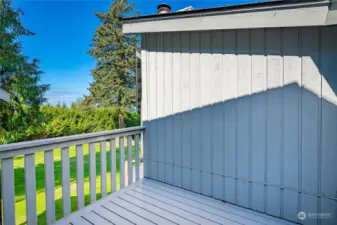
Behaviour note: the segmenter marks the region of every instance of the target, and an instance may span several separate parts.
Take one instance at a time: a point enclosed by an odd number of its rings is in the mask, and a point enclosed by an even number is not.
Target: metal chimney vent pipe
[[[157,6],[157,10],[158,14],[169,13],[171,12],[171,6],[170,6],[167,4],[163,3]]]

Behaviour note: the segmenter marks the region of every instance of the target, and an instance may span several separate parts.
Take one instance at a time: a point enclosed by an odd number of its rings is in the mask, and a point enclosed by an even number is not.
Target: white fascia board
[[[337,1],[333,1],[331,4],[330,10],[329,11],[327,15],[326,22],[325,24],[328,25],[333,25],[337,24]]]
[[[2,100],[8,102],[9,102],[10,98],[10,94],[6,91],[0,88],[0,100]]]
[[[318,4],[317,3],[295,4],[291,6],[274,8],[276,7],[267,7],[259,9],[231,12],[233,11],[218,12],[215,16],[214,13],[204,14],[200,13],[200,15],[193,14],[189,16],[183,16],[159,17],[130,20],[123,21],[123,33],[139,33],[162,32],[187,31],[215,30],[236,29],[263,28],[288,27],[311,26],[320,26],[325,25],[326,20],[329,10],[330,3],[327,0],[326,2]]]

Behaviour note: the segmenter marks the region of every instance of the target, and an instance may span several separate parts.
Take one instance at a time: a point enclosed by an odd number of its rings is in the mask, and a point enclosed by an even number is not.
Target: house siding
[[[337,224],[337,137],[337,36],[337,26],[321,27],[257,29],[191,32],[148,33],[142,35],[142,120],[147,129],[144,135],[144,176],[242,206],[293,221],[298,222],[297,213],[301,211],[312,212],[332,213],[333,219],[306,219],[303,224]]]

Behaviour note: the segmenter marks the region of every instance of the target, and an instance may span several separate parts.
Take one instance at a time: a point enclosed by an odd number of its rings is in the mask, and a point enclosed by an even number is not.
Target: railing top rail
[[[32,141],[28,141],[10,144],[0,145],[0,154],[4,152],[19,150],[26,150],[34,148],[39,148],[33,152],[41,151],[41,148],[44,148],[44,150],[50,150],[58,147],[62,147],[62,144],[66,143],[68,146],[76,144],[82,144],[83,141],[86,141],[87,143],[94,142],[102,140],[106,140],[115,136],[130,135],[140,133],[146,128],[143,126],[138,126],[134,127],[119,129],[108,131],[97,132],[77,135],[53,138],[44,139]],[[5,157],[0,157],[1,159]]]

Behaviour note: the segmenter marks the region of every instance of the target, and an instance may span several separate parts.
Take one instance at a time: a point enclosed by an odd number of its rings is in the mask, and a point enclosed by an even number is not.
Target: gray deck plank
[[[149,191],[169,199],[189,206],[201,211],[205,214],[209,214],[207,215],[210,216],[205,218],[218,218],[215,220],[219,222],[222,224],[234,224],[232,223],[240,224],[261,225],[261,224],[270,225],[266,223],[260,223],[252,220],[228,213],[228,212],[224,211],[204,205],[195,201],[192,201],[188,199],[168,193],[164,191],[153,188],[149,186],[139,186],[142,188],[147,191]]]
[[[89,222],[83,218],[79,216],[80,217],[75,217],[71,219],[70,224],[75,225],[91,225],[93,224]]]
[[[192,225],[196,224],[215,225],[221,224],[228,225],[242,224],[251,225],[281,225],[279,224],[287,225],[292,223],[265,215],[235,206],[230,206],[220,201],[159,182],[147,179],[143,179],[94,203],[56,222],[57,225],[71,224],[75,225],[79,224],[82,225],[97,224],[101,225],[120,224],[124,225],[138,224],[142,225],[163,224],[175,224]]]
[[[163,202],[160,201],[154,198],[152,198],[148,196],[137,192],[133,190],[131,190],[126,192],[126,194],[138,199],[139,199],[145,202],[148,202],[158,207],[160,207],[167,211],[186,219],[187,219],[197,224],[204,224],[217,225],[218,223],[210,221],[209,220],[192,213],[188,211],[185,211],[179,208],[177,208],[163,201]]]
[[[138,187],[132,189],[148,196],[167,203],[182,210],[185,210],[189,212],[204,218],[205,219],[206,219],[205,223],[201,223],[203,224],[207,224],[211,222],[218,224],[224,224],[226,225],[239,224],[232,221],[224,219],[224,218],[209,213],[194,207],[172,199],[161,195],[157,193]]]
[[[95,213],[96,212],[91,211],[91,212],[86,213],[81,216],[90,222],[96,225],[109,225],[113,224]]]
[[[197,224],[174,214],[167,211],[161,208],[159,208],[146,202],[129,195],[125,194],[123,195],[121,195],[120,198],[133,204],[146,210],[154,213],[161,216],[162,217],[175,223],[180,224],[188,225]]]
[[[154,223],[149,221],[136,214],[135,214],[120,206],[111,202],[106,202],[108,203],[103,204],[103,207],[125,218],[129,218],[129,220],[134,222],[135,224],[146,225],[152,225],[156,223]]]
[[[160,216],[152,212],[135,205],[118,197],[114,202],[116,204],[131,211],[136,214],[143,217],[152,222],[156,224],[163,224],[171,225],[175,224],[175,223]]]
[[[276,218],[260,213],[252,211],[253,210],[246,209],[226,203],[221,202],[218,200],[214,199],[198,194],[179,188],[174,187],[170,185],[164,184],[156,181],[150,180],[142,180],[141,185],[145,185],[147,187],[152,187],[172,194],[178,196],[194,201],[198,202],[204,205],[215,208],[240,217],[249,219],[259,223],[271,225],[287,224],[291,224],[293,223]]]
[[[105,208],[101,207],[97,207],[93,209],[94,212],[98,214],[105,219],[110,221],[115,224],[131,225],[134,224],[127,220],[127,218],[123,218],[119,216],[120,215],[114,213],[110,211]]]

